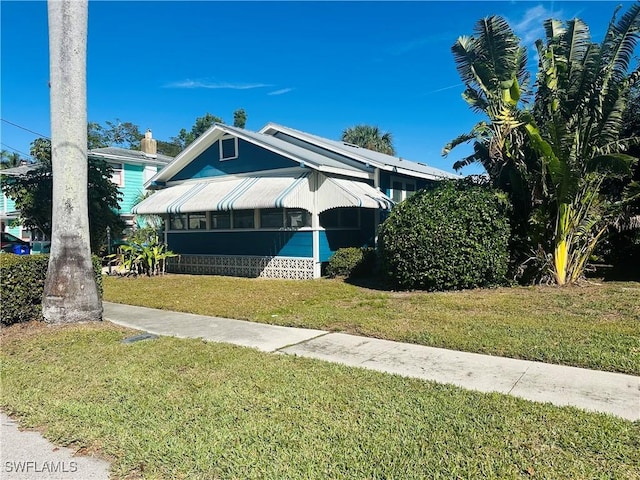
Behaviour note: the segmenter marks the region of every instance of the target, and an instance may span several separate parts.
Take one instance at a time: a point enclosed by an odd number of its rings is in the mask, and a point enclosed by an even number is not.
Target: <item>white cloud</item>
[[[250,84],[242,83],[231,83],[225,82],[205,81],[185,79],[181,81],[171,82],[164,85],[164,88],[173,88],[194,89],[198,88],[211,89],[224,89],[245,90],[259,88],[270,87],[270,84],[254,83]]]
[[[542,5],[537,6],[527,9],[522,18],[518,21],[509,21],[515,32],[521,39],[524,44],[531,47],[537,39],[543,39],[545,35],[544,28],[544,21],[550,18],[562,18],[562,11],[549,10]]]
[[[280,95],[288,93],[294,90],[294,88],[284,88],[271,92],[270,92],[266,95]]]
[[[417,38],[396,44],[386,49],[387,53],[393,56],[400,56],[416,50],[421,50],[442,42],[451,41],[452,35],[448,33],[442,33],[435,35],[431,35],[421,38]]]

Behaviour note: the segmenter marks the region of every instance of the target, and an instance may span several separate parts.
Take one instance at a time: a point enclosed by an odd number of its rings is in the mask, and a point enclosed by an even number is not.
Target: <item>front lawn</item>
[[[635,282],[591,283],[573,287],[521,287],[477,290],[443,293],[411,292],[394,292],[357,287],[339,280],[289,281],[208,276],[168,275],[163,277],[141,278],[104,278],[105,301],[283,325],[315,328],[446,348],[640,375],[640,284]]]
[[[264,479],[341,478],[539,478],[568,479],[583,478],[640,479],[640,423],[583,411],[540,404],[498,394],[483,394],[442,385],[291,356],[266,354],[250,349],[191,339],[162,338],[129,344],[119,342],[134,332],[105,323],[56,327],[39,324],[16,325],[2,330],[0,407],[26,425],[40,428],[56,443],[97,452],[113,460],[113,478],[259,478]]]

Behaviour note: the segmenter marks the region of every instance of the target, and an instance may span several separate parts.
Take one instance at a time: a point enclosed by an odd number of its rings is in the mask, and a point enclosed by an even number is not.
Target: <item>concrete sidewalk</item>
[[[89,456],[76,456],[75,451],[69,448],[55,446],[45,439],[38,431],[20,430],[17,424],[5,414],[0,412],[0,458],[1,462],[0,479],[8,480],[105,480],[109,478],[110,463],[102,459]]]
[[[561,406],[572,405],[586,410],[608,413],[630,420],[640,420],[640,377],[557,365],[449,350],[323,331],[279,326],[167,311],[104,302],[104,319],[117,324],[159,335],[195,338],[256,348],[263,351],[304,356],[390,373],[450,384],[477,391],[503,393],[534,401],[547,402]]]

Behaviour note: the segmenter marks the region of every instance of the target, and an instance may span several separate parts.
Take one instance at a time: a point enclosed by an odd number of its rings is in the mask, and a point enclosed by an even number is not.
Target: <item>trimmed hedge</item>
[[[326,272],[328,277],[353,277],[364,276],[372,274],[374,270],[376,261],[376,254],[375,249],[367,247],[358,248],[358,247],[339,248],[329,260]]]
[[[0,300],[1,324],[6,326],[11,324],[36,320],[42,320],[42,300],[49,259],[49,255],[44,254],[32,255],[16,255],[2,253],[0,257]],[[99,295],[102,299],[103,292],[101,260],[94,255],[92,258]]]
[[[492,286],[504,283],[508,268],[510,228],[508,218],[509,204],[504,194],[488,187],[474,185],[464,180],[442,182],[432,189],[420,191],[395,207],[382,225],[379,233],[381,258],[383,271],[395,285],[403,289],[448,290]]]

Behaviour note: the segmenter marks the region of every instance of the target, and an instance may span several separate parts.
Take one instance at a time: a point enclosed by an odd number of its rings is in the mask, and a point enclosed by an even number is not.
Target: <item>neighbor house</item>
[[[157,142],[152,137],[151,131],[148,130],[141,142],[141,150],[132,150],[116,147],[97,148],[89,151],[89,157],[106,161],[113,168],[112,180],[118,187],[122,197],[119,203],[118,213],[130,230],[138,227],[135,216],[132,212],[132,207],[140,201],[145,190],[144,185],[163,168],[175,158],[157,153]]]
[[[132,213],[161,215],[165,220],[164,236],[169,249],[180,255],[168,261],[167,270],[174,272],[307,279],[320,277],[322,265],[341,247],[375,246],[377,227],[394,204],[429,184],[455,175],[426,165],[375,152],[342,142],[329,140],[275,124],[268,124],[259,133],[216,123],[147,183],[148,188],[158,190],[132,209]]]
[[[141,142],[141,150],[132,150],[116,147],[98,148],[87,151],[89,157],[106,161],[113,169],[112,180],[118,187],[122,195],[119,205],[118,212],[130,230],[137,228],[136,219],[131,210],[134,204],[139,201],[144,191],[144,185],[165,166],[172,161],[173,157],[158,154],[156,140],[152,138],[151,131],[147,131]],[[2,231],[7,231],[27,241],[42,241],[41,235],[23,228],[19,221],[20,212],[16,210],[14,202],[2,193],[0,208],[0,215]],[[29,171],[37,167],[36,162],[13,168],[1,170],[0,174],[7,177],[24,175]]]
[[[19,221],[19,212],[15,206],[15,202],[4,194],[0,188],[0,231],[9,233],[17,237],[27,241],[31,239],[30,231],[23,229]],[[0,175],[4,175],[8,177],[23,175],[33,168],[32,164],[23,163],[19,166],[0,170]]]

